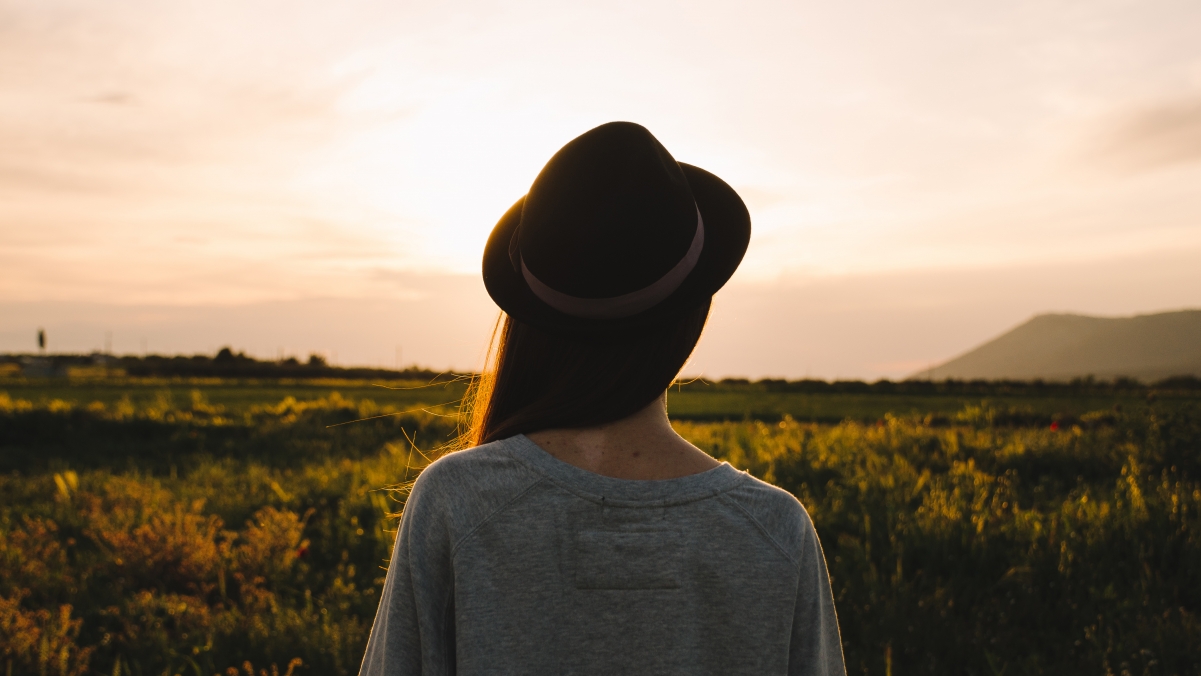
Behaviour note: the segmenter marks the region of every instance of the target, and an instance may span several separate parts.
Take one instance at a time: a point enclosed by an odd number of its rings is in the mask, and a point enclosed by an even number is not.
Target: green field
[[[1075,419],[1089,412],[1144,405],[1148,399],[1145,391],[1097,391],[1020,394],[1003,391],[968,394],[859,393],[845,392],[820,393],[772,391],[756,384],[718,384],[703,382],[690,383],[669,392],[668,403],[672,419],[698,421],[782,420],[786,415],[798,421],[836,423],[845,420],[876,421],[888,414],[948,418],[968,406],[986,404],[996,410],[1025,417],[1028,423],[1047,423],[1058,418]],[[465,378],[442,382],[329,379],[315,380],[273,380],[201,378],[130,378],[118,376],[52,380],[0,379],[0,391],[44,406],[56,399],[79,406],[98,401],[110,406],[126,399],[137,408],[161,402],[186,403],[197,391],[210,403],[238,413],[265,402],[278,402],[289,396],[299,401],[318,401],[334,393],[355,401],[366,400],[400,409],[432,407],[443,413],[457,406],[467,386]],[[1160,409],[1173,409],[1201,402],[1201,391],[1169,391],[1155,395]]]
[[[383,406],[394,406],[403,408],[426,407],[441,404],[457,405],[466,388],[466,382],[458,381],[430,384],[420,381],[380,381],[376,383],[359,380],[239,380],[212,378],[98,378],[29,380],[16,378],[0,380],[0,391],[6,392],[13,398],[21,398],[45,406],[56,399],[76,405],[85,405],[96,401],[110,406],[127,399],[135,407],[152,406],[164,399],[182,404],[190,401],[194,393],[198,393],[211,405],[223,407],[228,413],[240,413],[265,403],[276,403],[290,396],[300,402],[320,400],[334,393],[355,401],[369,399]]]
[[[242,381],[94,378],[0,382],[0,668],[11,674],[226,674],[245,665],[300,674],[354,674],[357,670],[407,485],[457,430],[454,403],[464,384],[389,390],[353,381]],[[690,385],[668,397],[678,431],[701,448],[798,495],[813,516],[829,562],[850,673],[1037,674],[1201,674],[1196,652],[1201,639],[1201,415],[1195,398],[1134,393],[1030,396],[978,396],[773,392],[754,387]]]
[[[834,393],[830,394],[782,393],[715,389],[713,393],[695,390],[669,394],[668,402],[672,417],[678,419],[714,421],[750,419],[754,420],[777,421],[787,416],[799,421],[833,423],[845,420],[866,421],[878,420],[888,415],[951,417],[968,406],[986,404],[999,411],[1027,413],[1033,420],[1079,417],[1090,412],[1146,404],[1146,395],[1124,394],[1026,397],[1020,396],[999,396],[871,394]],[[1201,401],[1201,397],[1172,397],[1161,400],[1160,407],[1173,408],[1197,401]]]

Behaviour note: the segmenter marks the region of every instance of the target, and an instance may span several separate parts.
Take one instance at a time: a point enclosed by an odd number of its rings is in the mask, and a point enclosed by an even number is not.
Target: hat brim
[[[522,275],[514,269],[508,251],[511,240],[521,221],[524,196],[503,215],[489,236],[483,258],[483,279],[488,293],[501,309],[514,318],[546,331],[584,334],[644,326],[695,308],[707,301],[729,280],[744,256],[750,237],[750,217],[745,205],[733,188],[716,176],[695,166],[679,163],[703,219],[705,238],[703,249],[695,267],[685,280],[667,299],[647,310],[632,316],[618,319],[585,319],[565,314],[552,308],[534,295]]]

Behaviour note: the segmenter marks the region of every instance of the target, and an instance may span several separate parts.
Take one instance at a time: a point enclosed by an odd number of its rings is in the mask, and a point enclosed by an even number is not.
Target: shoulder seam
[[[488,514],[466,533],[453,545],[450,555],[452,561],[463,543],[495,516],[506,509],[513,503],[518,500],[534,488],[546,480],[542,475],[537,475],[536,479],[523,489]]]
[[[736,499],[725,494],[716,497],[722,500],[730,502],[749,519],[767,540],[780,552],[783,557],[800,572],[800,556],[795,561],[785,548],[774,538],[757,518]]]

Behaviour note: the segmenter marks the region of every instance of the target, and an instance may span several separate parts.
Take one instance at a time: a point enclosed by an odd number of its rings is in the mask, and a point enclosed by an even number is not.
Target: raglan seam
[[[545,477],[539,475],[533,482],[499,506],[494,510],[488,514],[466,533],[453,545],[450,556],[452,563],[457,553],[457,552],[462,545],[491,519],[506,509],[537,486],[546,481]]]
[[[795,561],[789,553],[756,517],[736,499],[731,497],[727,499],[727,496],[719,496],[723,499],[731,503],[751,521],[761,533],[784,557],[797,571],[799,576],[801,572],[800,562],[803,557],[803,551],[799,553]]]

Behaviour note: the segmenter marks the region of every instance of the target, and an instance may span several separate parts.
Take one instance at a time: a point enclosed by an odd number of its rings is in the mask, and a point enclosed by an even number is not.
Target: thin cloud
[[[387,295],[418,286],[391,277],[387,271],[474,270],[489,227],[561,144],[590,125],[613,119],[634,119],[652,128],[679,159],[706,167],[739,187],[751,208],[757,232],[739,279],[770,279],[797,269],[833,273],[1063,261],[1201,242],[1193,168],[1134,181],[1126,167],[1196,158],[1198,144],[1181,142],[1179,114],[1137,111],[1080,136],[1080,113],[1039,104],[1043,92],[1069,92],[1101,109],[1130,110],[1128,97],[1178,91],[1197,63],[1191,31],[1201,10],[1172,4],[1042,3],[1038,12],[968,3],[938,8],[855,2],[820,7],[769,0],[728,6],[711,2],[684,16],[669,0],[438,4],[356,0],[346,3],[217,0],[201,3],[0,0],[0,299],[117,299],[121,302],[227,302],[311,296]],[[1064,140],[1074,163],[1105,168],[1110,175],[1046,175],[1046,159]]]
[[[129,105],[135,102],[135,97],[131,94],[127,92],[105,92],[94,96],[85,98],[84,102],[112,105]]]
[[[1125,169],[1146,170],[1201,160],[1201,94],[1189,98],[1169,101],[1128,114],[1110,130],[1102,147],[1101,156]]]

